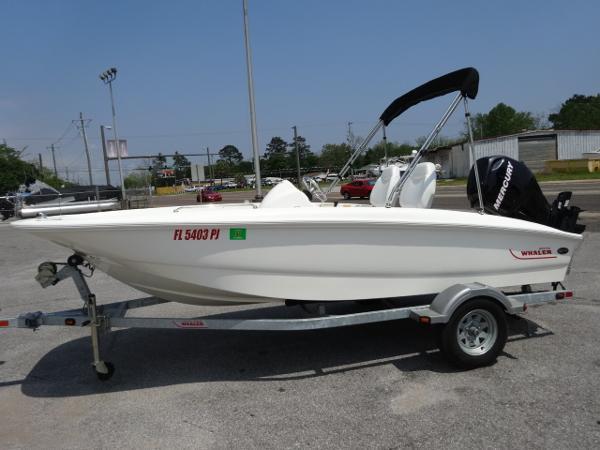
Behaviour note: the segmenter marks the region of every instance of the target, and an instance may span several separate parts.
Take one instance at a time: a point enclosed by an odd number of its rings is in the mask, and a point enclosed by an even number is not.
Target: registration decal
[[[558,257],[553,253],[551,248],[547,247],[541,247],[537,249],[525,250],[517,250],[509,249],[512,256],[516,259],[524,260],[531,259],[552,259]]]
[[[173,233],[173,240],[218,240],[220,235],[220,229],[216,228],[192,228],[188,229],[176,228]]]
[[[230,228],[229,231],[229,239],[232,240],[246,240],[246,228]]]

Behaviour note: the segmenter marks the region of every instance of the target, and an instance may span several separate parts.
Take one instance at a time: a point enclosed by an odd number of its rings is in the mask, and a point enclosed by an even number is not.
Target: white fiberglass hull
[[[564,279],[569,263],[583,237],[530,222],[476,213],[425,209],[358,207],[258,208],[252,205],[205,206],[121,211],[18,221],[11,225],[82,253],[99,268],[113,277],[145,292],[172,301],[194,304],[256,303],[287,300],[329,301],[383,298],[437,293],[458,282],[478,282],[497,287],[560,281]]]

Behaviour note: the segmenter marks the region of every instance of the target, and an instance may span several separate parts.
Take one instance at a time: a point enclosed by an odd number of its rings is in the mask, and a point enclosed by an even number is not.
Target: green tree
[[[352,149],[349,144],[345,143],[341,144],[325,144],[322,148],[321,154],[319,157],[319,165],[323,167],[340,169],[346,163],[352,153]]]
[[[276,136],[275,135],[267,145],[264,155],[264,166],[267,171],[276,171],[288,168],[287,146],[289,145],[280,137]]]
[[[238,164],[243,160],[243,156],[241,152],[235,146],[231,145],[226,145],[218,152],[220,159],[225,160],[231,165]]]
[[[240,173],[245,174],[249,174],[254,173],[254,166],[252,161],[242,160],[237,166],[237,171]]]
[[[191,164],[189,160],[184,156],[175,151],[173,159],[173,166],[176,172],[176,179],[181,180],[179,179],[186,178],[191,178]]]
[[[518,112],[513,108],[503,103],[499,103],[486,114],[479,113],[473,116],[472,123],[474,138],[479,139],[490,137],[494,137],[517,133],[522,131],[536,128],[536,118],[529,112]],[[465,131],[465,136],[468,136],[468,131]]]
[[[376,145],[366,151],[363,158],[362,165],[366,164],[379,163],[385,156],[386,152],[386,148],[383,141],[379,141]],[[388,157],[392,157],[406,155],[410,155],[414,147],[414,146],[407,143],[400,144],[396,142],[387,142],[387,153]]]
[[[136,188],[142,188],[148,185],[148,178],[149,176],[147,171],[140,171],[138,172],[132,172],[127,175],[124,179],[124,184],[127,189]]]
[[[289,150],[289,160],[288,167],[296,167],[296,149],[295,144],[297,139],[300,165],[300,166],[308,168],[316,166],[318,162],[318,157],[311,151],[310,146],[306,143],[306,139],[301,136],[297,136],[297,138],[292,140],[292,142],[288,144]]]
[[[158,172],[163,169],[167,168],[166,161],[166,157],[159,152],[157,156],[152,159],[151,168],[152,180],[153,184],[156,184],[156,181],[158,177]]]
[[[226,160],[220,159],[216,161],[213,167],[214,173],[215,178],[227,178],[232,177],[235,166],[231,163]]]
[[[39,177],[39,169],[33,164],[23,161],[19,152],[5,144],[0,144],[0,195],[9,191],[13,191],[17,190],[19,186],[27,181],[32,181]]]
[[[593,96],[586,96],[576,94],[563,103],[558,113],[548,115],[548,120],[553,123],[553,128],[558,129],[600,129],[600,94]]]

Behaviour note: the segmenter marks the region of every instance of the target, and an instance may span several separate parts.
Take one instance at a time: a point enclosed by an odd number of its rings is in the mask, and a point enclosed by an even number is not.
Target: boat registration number
[[[198,228],[186,229],[176,228],[173,233],[173,240],[218,240],[220,235],[220,229],[216,228]]]

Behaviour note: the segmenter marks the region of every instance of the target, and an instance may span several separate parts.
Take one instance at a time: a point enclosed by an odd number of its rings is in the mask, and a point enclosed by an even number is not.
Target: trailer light
[[[565,293],[565,297],[568,298],[572,298],[573,296],[573,292],[571,291],[566,291]]]
[[[431,318],[426,316],[423,316],[419,317],[419,323],[423,324],[428,325],[431,323]]]
[[[68,326],[72,326],[76,325],[76,320],[73,318],[66,318],[65,321],[65,325]]]
[[[9,325],[9,321],[7,320],[0,320],[0,327],[8,327]]]
[[[558,300],[564,299],[565,297],[565,293],[561,292],[555,295],[555,298]]]

